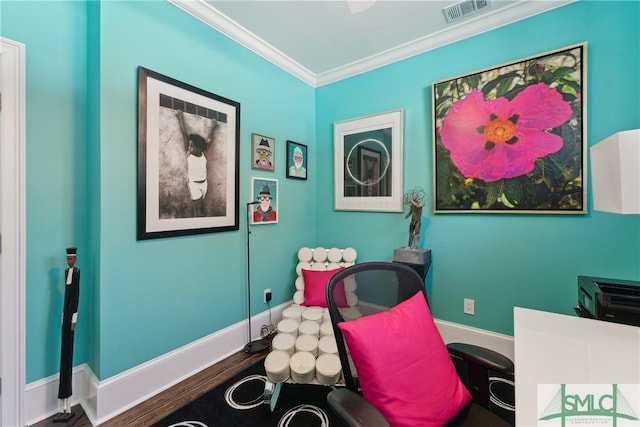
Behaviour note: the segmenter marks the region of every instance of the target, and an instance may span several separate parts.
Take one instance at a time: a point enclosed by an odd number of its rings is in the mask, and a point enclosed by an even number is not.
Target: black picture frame
[[[383,180],[380,175],[381,171],[382,152],[374,149],[359,146],[357,150],[358,154],[358,177],[361,182],[376,182],[373,185],[359,186],[360,194],[358,195],[365,197],[375,197],[386,196],[388,195],[383,193]]]
[[[139,240],[239,230],[239,153],[240,103],[190,85],[140,66],[138,70],[138,177],[137,200],[137,239]]]
[[[287,140],[286,148],[287,152],[286,159],[286,178],[301,180],[307,180],[308,176],[308,146],[291,140]],[[296,160],[300,160],[300,165],[296,165]],[[301,159],[297,158],[302,155]]]

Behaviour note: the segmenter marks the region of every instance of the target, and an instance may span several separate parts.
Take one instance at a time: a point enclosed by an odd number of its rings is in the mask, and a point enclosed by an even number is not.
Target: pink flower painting
[[[537,83],[524,89],[511,100],[501,97],[489,100],[484,99],[482,92],[474,88],[465,98],[454,103],[444,118],[440,132],[442,143],[450,152],[451,160],[465,178],[475,178],[488,182],[525,175],[533,170],[535,160],[561,150],[563,143],[563,138],[549,131],[568,121],[573,113],[570,104],[564,100],[559,92],[544,83]]]
[[[554,51],[433,83],[434,165],[434,212],[444,212],[585,213],[586,190],[584,184],[584,172],[586,143],[584,136],[586,99],[583,92],[586,67],[584,53],[587,44],[582,43]]]

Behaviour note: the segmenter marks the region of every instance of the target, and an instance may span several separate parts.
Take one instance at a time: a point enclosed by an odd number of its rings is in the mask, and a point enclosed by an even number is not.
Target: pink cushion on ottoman
[[[304,284],[304,302],[300,305],[307,306],[327,307],[326,298],[326,287],[330,278],[342,268],[330,270],[310,270],[302,269]],[[337,306],[344,307],[348,306],[344,289],[344,285],[341,281],[337,285],[334,291],[334,295]]]
[[[339,323],[339,327],[344,335],[354,363],[364,398],[380,410],[394,427],[441,427],[471,400],[471,396],[459,378],[445,345],[434,323],[423,293],[418,293],[387,311],[351,321]]]

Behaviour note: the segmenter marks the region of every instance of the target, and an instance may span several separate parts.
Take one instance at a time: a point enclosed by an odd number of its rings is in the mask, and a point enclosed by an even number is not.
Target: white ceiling
[[[451,23],[446,22],[443,7],[458,4],[460,0],[351,0],[303,0],[293,1],[271,0],[168,0],[173,4],[311,85],[319,86],[368,71],[489,30],[571,3],[576,0],[488,0],[489,6],[481,11],[471,13]],[[371,2],[371,7],[359,13],[350,14],[350,2],[352,6],[363,6]]]

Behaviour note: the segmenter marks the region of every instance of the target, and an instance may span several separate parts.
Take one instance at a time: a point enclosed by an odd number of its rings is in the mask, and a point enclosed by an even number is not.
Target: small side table
[[[424,249],[416,248],[418,249],[399,248],[394,250],[393,262],[394,262],[406,265],[410,267],[416,271],[425,282],[426,276],[429,270],[431,263],[431,249]]]

